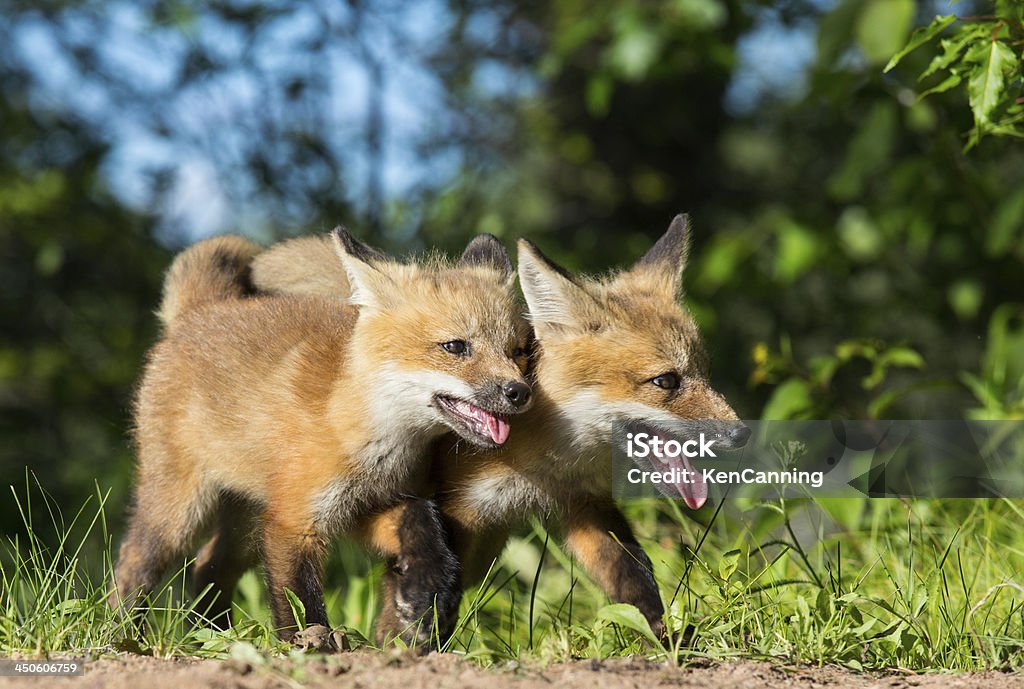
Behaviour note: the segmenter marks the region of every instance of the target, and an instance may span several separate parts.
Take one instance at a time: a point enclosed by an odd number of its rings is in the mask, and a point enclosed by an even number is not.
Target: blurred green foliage
[[[129,108],[152,139],[175,148],[184,138],[207,154],[218,181],[237,197],[256,199],[262,215],[239,217],[237,229],[268,239],[348,222],[360,233],[392,250],[457,249],[475,232],[490,231],[508,242],[526,235],[570,268],[597,272],[635,260],[679,211],[691,212],[696,232],[686,279],[687,301],[705,329],[717,383],[744,418],[832,416],[1019,418],[1024,410],[1024,150],[995,135],[1014,125],[1021,64],[999,47],[1001,88],[980,91],[970,83],[985,63],[978,46],[1004,46],[1019,60],[1017,5],[958,2],[956,10],[1000,18],[951,25],[939,45],[910,38],[912,27],[929,24],[937,5],[923,0],[708,0],[511,2],[500,0],[427,4],[441,28],[419,58],[442,90],[448,118],[430,119],[421,156],[454,151],[454,171],[403,195],[352,206],[343,189],[366,172],[370,197],[379,192],[381,122],[368,119],[365,131],[328,131],[321,115],[333,107],[325,46],[345,45],[378,76],[388,68],[372,55],[375,33],[336,19],[331,2],[302,4],[320,13],[283,67],[273,61],[291,14],[283,5],[225,0],[135,4],[148,55],[171,66],[169,79],[142,86],[103,58],[101,36],[123,2],[8,3],[0,16],[0,310],[0,472],[14,479],[30,466],[60,501],[78,503],[97,477],[123,505],[131,466],[129,437],[131,389],[154,333],[161,273],[189,228],[167,228],[167,191],[176,169],[156,169],[143,181],[147,202],[130,204],[112,183],[110,149],[121,133],[100,127],[105,115]],[[740,73],[753,67],[743,42],[766,25],[811,36],[815,49],[805,68],[763,65],[796,84],[792,90],[765,89],[745,108],[728,98]],[[255,75],[262,105],[236,117],[195,106],[188,132],[165,104],[239,74]],[[49,34],[61,59],[52,66],[76,75],[84,100],[56,100],[39,70],[30,68],[21,40],[29,30]],[[353,2],[350,16],[401,36],[391,4]],[[941,87],[922,100],[918,75],[931,70],[966,78],[968,93]],[[946,59],[953,42],[994,20],[999,30]],[[348,166],[338,150],[366,145],[366,169]],[[886,73],[882,68],[909,40],[921,43]],[[0,529],[15,522],[12,506],[0,500]],[[217,44],[226,35],[245,48],[231,53]],[[774,44],[786,53],[785,33]]]

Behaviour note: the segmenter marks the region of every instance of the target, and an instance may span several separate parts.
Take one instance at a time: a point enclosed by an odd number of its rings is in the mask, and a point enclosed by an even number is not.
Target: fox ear
[[[528,306],[530,319],[539,337],[570,328],[577,328],[585,325],[587,321],[588,307],[593,298],[575,282],[570,273],[544,256],[536,246],[527,240],[521,238],[518,243],[518,272],[523,293]]]
[[[688,214],[678,214],[673,220],[668,229],[635,265],[633,270],[652,268],[662,271],[669,279],[675,295],[681,291],[682,283],[682,277],[688,255],[690,242],[690,222]]]
[[[470,241],[458,262],[458,266],[477,266],[491,268],[499,272],[503,279],[509,281],[515,276],[510,258],[505,248],[495,236],[487,233],[483,233],[476,236]]]
[[[395,286],[392,280],[375,265],[390,260],[384,253],[354,238],[345,227],[339,226],[333,230],[332,237],[338,257],[348,276],[351,287],[350,303],[365,308],[378,308],[386,305],[390,295],[394,293]]]

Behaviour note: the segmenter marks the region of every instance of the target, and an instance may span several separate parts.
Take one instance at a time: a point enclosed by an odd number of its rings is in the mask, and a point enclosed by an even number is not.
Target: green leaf
[[[913,22],[915,7],[914,0],[869,0],[858,18],[856,29],[856,38],[866,58],[872,63],[880,63],[891,57],[904,42]]]
[[[295,593],[286,587],[284,591],[293,615],[297,625],[300,630],[306,628],[306,613],[305,606]]]
[[[937,85],[923,92],[918,97],[918,101],[930,95],[932,95],[945,92],[959,85],[962,81],[962,77],[958,74],[952,74]]]
[[[911,615],[916,618],[920,615],[928,601],[928,592],[926,586],[918,586],[915,589],[911,599]]]
[[[864,388],[870,390],[875,388],[883,382],[889,367],[893,366],[923,369],[924,360],[916,351],[903,347],[895,347],[885,351],[872,360],[872,372],[862,380]]]
[[[807,383],[799,379],[794,378],[784,382],[777,387],[763,409],[762,420],[781,420],[795,418],[811,409],[813,403]]]
[[[596,618],[628,628],[640,634],[655,644],[660,646],[660,641],[654,634],[647,620],[635,606],[623,603],[606,605],[598,611]]]
[[[800,619],[805,620],[809,620],[811,617],[810,608],[807,602],[803,596],[798,596],[796,599],[796,608]]]
[[[727,552],[722,555],[718,564],[719,574],[722,579],[728,581],[737,569],[741,553],[739,549],[734,549]]]
[[[943,30],[954,22],[958,18],[954,15],[936,16],[928,26],[920,28],[914,31],[906,45],[890,59],[883,71],[888,72],[892,69],[908,54],[925,43],[930,41]]]
[[[920,354],[911,348],[905,347],[892,347],[885,351],[879,358],[879,363],[889,366],[895,366],[915,368],[923,368],[925,364],[924,360]]]
[[[919,77],[919,81],[924,79],[942,70],[948,69],[960,56],[964,49],[973,41],[980,38],[985,34],[977,32],[978,26],[972,26],[957,33],[954,37],[940,41],[942,52],[934,57],[928,67]]]
[[[811,372],[810,379],[814,384],[820,387],[827,387],[841,362],[836,357],[830,356],[817,356],[810,359],[808,366]]]
[[[819,619],[826,621],[830,620],[834,615],[834,600],[829,590],[825,588],[821,588],[818,592],[815,606]]]
[[[1012,50],[1000,41],[992,41],[985,45],[981,45],[969,51],[965,59],[977,64],[971,72],[968,84],[969,99],[977,125],[989,124],[992,111],[997,107],[1005,86],[1005,76],[1007,71],[1016,64],[1017,59]]]

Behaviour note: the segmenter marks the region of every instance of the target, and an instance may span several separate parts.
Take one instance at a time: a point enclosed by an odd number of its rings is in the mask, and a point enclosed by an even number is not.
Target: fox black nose
[[[510,381],[503,385],[502,390],[507,399],[516,407],[522,407],[529,401],[531,394],[531,390],[529,386],[520,382]]]
[[[745,446],[746,443],[750,436],[752,431],[748,426],[741,424],[729,431],[728,436],[730,440],[737,448]]]

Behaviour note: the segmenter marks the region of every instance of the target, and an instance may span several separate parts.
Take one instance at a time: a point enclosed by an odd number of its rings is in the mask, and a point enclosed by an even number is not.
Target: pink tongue
[[[687,477],[692,481],[690,482],[681,481],[675,485],[689,509],[697,510],[706,502],[708,495],[708,489],[701,473],[695,470],[689,460],[685,455],[680,455],[680,459],[684,469],[688,471]]]
[[[510,432],[510,426],[506,421],[496,416],[486,414],[486,420],[487,428],[492,440],[498,445],[502,445],[508,439]]]
[[[676,489],[683,498],[685,503],[690,509],[697,510],[706,502],[708,495],[708,489],[701,473],[695,470],[688,457],[681,455],[677,458],[667,457],[663,458],[671,468],[686,471],[685,477],[690,481],[681,480],[675,484]]]

